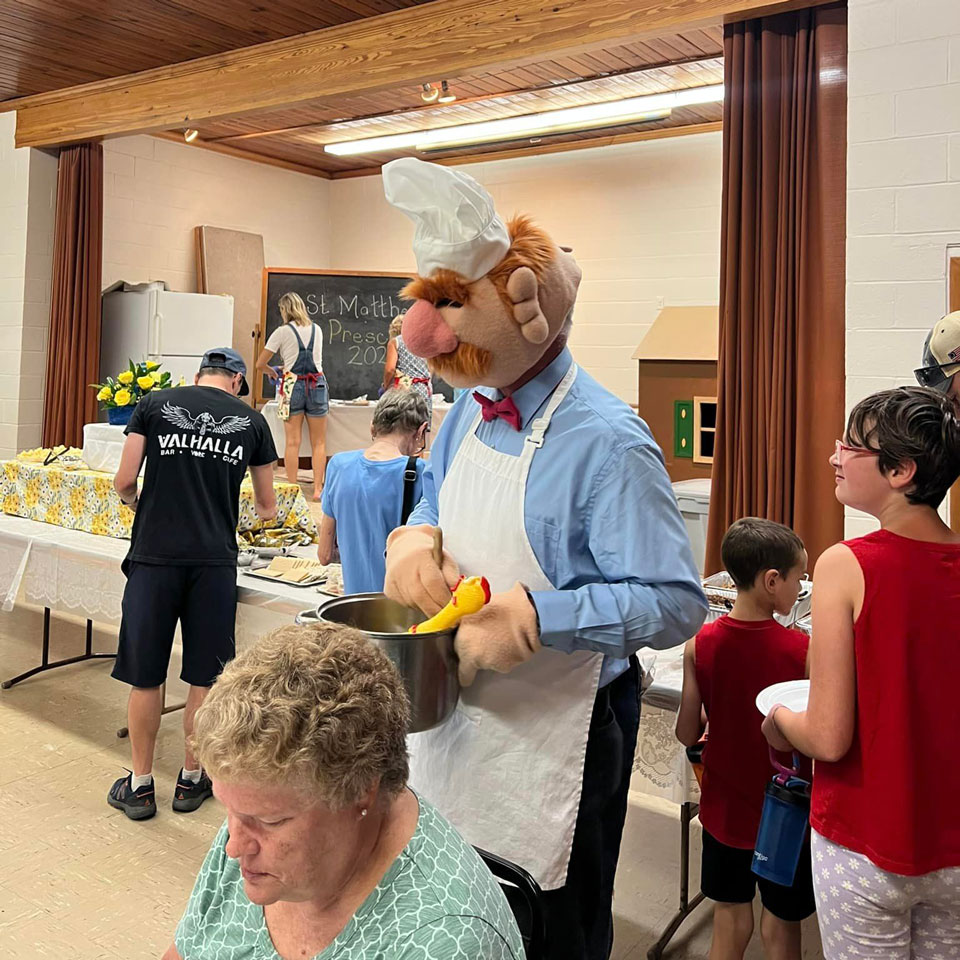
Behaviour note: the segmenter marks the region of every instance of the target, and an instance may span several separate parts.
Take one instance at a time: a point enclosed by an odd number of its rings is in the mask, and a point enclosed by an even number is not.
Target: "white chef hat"
[[[401,158],[388,163],[381,169],[386,200],[415,222],[414,248],[419,274],[429,276],[438,269],[453,270],[472,282],[484,276],[506,256],[510,246],[510,238],[506,227],[496,212],[492,198],[484,188],[471,177],[451,168],[411,158]]]

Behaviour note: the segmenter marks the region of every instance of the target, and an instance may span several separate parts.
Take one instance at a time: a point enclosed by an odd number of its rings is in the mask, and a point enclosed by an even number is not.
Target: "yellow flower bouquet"
[[[108,377],[104,383],[91,385],[97,392],[97,398],[108,411],[108,417],[111,423],[120,424],[127,423],[137,403],[148,393],[172,386],[170,372],[160,372],[160,364],[154,361],[143,361],[135,364],[131,359],[128,369],[121,372],[114,377]]]

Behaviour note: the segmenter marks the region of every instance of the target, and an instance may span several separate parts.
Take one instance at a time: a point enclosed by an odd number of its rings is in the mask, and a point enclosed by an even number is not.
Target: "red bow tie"
[[[473,397],[480,404],[482,418],[486,423],[500,417],[517,431],[521,430],[521,417],[519,411],[511,397],[505,397],[498,401],[493,401],[478,391],[474,391]]]

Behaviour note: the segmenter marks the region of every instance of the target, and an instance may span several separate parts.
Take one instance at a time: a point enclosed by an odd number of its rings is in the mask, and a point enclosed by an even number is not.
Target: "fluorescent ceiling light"
[[[424,150],[439,149],[438,144],[464,145],[570,131],[623,124],[675,108],[723,101],[724,89],[722,83],[663,93],[634,97],[495,120],[435,128],[430,130],[383,136],[326,144],[324,151],[339,156],[410,149]]]
[[[554,124],[534,130],[525,129],[514,133],[492,131],[479,135],[416,144],[416,149],[425,152],[436,152],[473,145],[515,141],[519,139],[538,138],[593,129],[666,119],[671,115],[671,109],[658,110],[620,116],[613,120],[606,118],[598,118],[592,121],[580,121],[564,124]]]

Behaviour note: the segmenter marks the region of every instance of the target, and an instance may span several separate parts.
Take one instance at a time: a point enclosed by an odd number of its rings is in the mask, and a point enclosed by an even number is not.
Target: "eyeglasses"
[[[950,381],[954,374],[947,375],[944,370],[944,365],[931,365],[915,369],[914,374],[917,381],[921,386],[937,389],[946,392],[944,385]],[[955,366],[955,364],[951,364],[948,366]]]
[[[839,439],[835,441],[835,455],[838,460],[841,459],[841,454],[845,452],[856,455],[875,456],[879,456],[881,452],[867,448],[849,445],[844,443]]]

